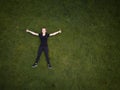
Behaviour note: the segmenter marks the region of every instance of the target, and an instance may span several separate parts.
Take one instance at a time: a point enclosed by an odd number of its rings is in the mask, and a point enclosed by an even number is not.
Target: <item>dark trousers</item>
[[[46,46],[39,46],[37,57],[35,63],[38,63],[39,61],[39,59],[42,53],[42,51],[44,51],[47,63],[47,64],[51,64],[50,63],[48,52],[48,47]]]

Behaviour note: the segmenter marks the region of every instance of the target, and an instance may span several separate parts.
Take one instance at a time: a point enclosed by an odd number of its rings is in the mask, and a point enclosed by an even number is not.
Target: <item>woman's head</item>
[[[47,31],[45,27],[43,27],[41,31],[44,35]]]

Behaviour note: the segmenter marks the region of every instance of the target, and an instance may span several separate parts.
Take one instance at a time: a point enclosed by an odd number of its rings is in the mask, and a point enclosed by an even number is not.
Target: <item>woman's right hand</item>
[[[57,32],[62,33],[61,29]]]

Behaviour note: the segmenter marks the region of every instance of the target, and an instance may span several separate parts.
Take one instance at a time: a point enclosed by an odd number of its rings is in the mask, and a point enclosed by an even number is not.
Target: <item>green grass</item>
[[[0,61],[0,90],[119,90],[120,88],[120,43],[120,12],[119,0],[67,0],[6,0],[0,0]],[[33,69],[31,67],[36,57],[38,48],[40,43],[39,38],[31,35],[25,32],[27,28],[39,33],[42,27],[46,27],[49,33],[56,31],[60,28],[62,29],[63,33],[54,37],[50,37],[48,42],[49,44],[49,50],[50,58],[53,68],[52,70],[48,70],[47,68],[44,54],[42,54],[39,64],[37,68]]]

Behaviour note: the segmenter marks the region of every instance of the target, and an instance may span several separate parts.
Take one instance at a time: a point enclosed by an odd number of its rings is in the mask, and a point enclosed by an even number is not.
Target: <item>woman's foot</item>
[[[52,67],[49,63],[48,65],[48,69],[52,69]]]
[[[36,68],[38,66],[37,63],[34,63],[32,66],[32,68]]]

